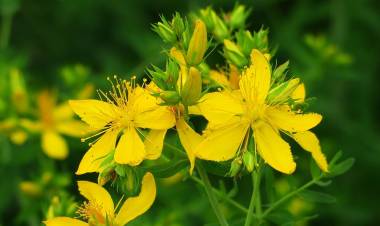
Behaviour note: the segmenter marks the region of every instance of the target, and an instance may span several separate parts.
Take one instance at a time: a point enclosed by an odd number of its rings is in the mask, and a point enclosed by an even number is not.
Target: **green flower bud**
[[[233,177],[237,175],[240,171],[242,162],[240,158],[235,158],[231,163],[230,170],[228,174],[229,176]]]
[[[189,68],[189,73],[185,82],[183,88],[181,92],[182,103],[187,106],[190,106],[196,103],[200,99],[202,86],[202,79],[199,70],[194,67]]]
[[[115,169],[118,175],[117,179],[117,183],[118,189],[120,189],[123,193],[127,195],[127,197],[134,196],[138,194],[140,190],[141,184],[141,179],[138,174],[134,168],[126,165],[118,165],[117,169],[116,167]],[[123,171],[120,175],[118,171]]]
[[[171,26],[164,17],[161,17],[162,22],[159,22],[155,25],[153,25],[153,30],[162,38],[164,42],[171,43],[172,43],[176,42],[177,38],[175,31],[173,30]]]
[[[270,91],[267,98],[269,103],[282,103],[288,100],[291,95],[298,86],[300,82],[299,78],[295,78],[283,83],[270,90]]]
[[[286,70],[288,69],[289,61],[286,61],[286,62],[282,64],[275,69],[273,73],[273,80],[277,82],[278,81],[282,82],[285,78],[286,74]]]
[[[248,60],[244,55],[239,47],[234,43],[229,40],[225,39],[227,40],[224,40],[224,52],[225,58],[238,67],[241,68],[247,65],[248,64]]]
[[[166,75],[167,77],[165,81],[169,87],[171,89],[175,89],[175,86],[179,76],[179,68],[178,64],[171,59],[170,58],[166,65]]]
[[[186,56],[188,64],[193,65],[198,65],[203,59],[203,57],[207,49],[207,32],[206,27],[203,21],[198,19],[195,23],[195,27],[191,38],[190,41],[187,53],[187,56]]]
[[[213,33],[215,36],[219,41],[223,41],[225,39],[229,37],[229,32],[227,27],[224,21],[213,11],[211,11],[211,18],[213,22],[214,26]]]
[[[236,35],[237,43],[240,47],[244,55],[248,57],[253,49],[255,45],[254,40],[250,32],[241,30]]]
[[[177,92],[175,91],[164,91],[160,93],[160,98],[165,101],[165,103],[169,105],[173,105],[178,104],[181,98]]]
[[[269,51],[268,42],[268,36],[269,30],[267,29],[260,29],[259,31],[254,33],[253,38],[254,45],[253,48],[257,49],[264,53],[266,53]]]
[[[175,15],[172,20],[172,27],[174,31],[177,35],[177,36],[181,36],[185,29],[185,25],[183,20],[181,16],[177,11],[175,14]]]
[[[233,28],[240,28],[244,27],[245,23],[246,20],[250,13],[250,10],[246,10],[245,6],[243,5],[236,5],[231,13],[230,20],[230,26]]]
[[[200,11],[200,16],[205,23],[208,30],[212,31],[214,28],[214,22],[211,15],[212,15],[213,9],[210,7],[206,7],[208,8],[202,9]]]
[[[243,162],[248,172],[252,172],[254,168],[254,158],[253,154],[249,151],[246,151],[243,155]]]

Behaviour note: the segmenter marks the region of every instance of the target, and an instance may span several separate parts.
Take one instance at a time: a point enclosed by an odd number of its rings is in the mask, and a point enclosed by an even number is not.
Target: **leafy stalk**
[[[219,189],[212,188],[212,192],[218,196],[218,197],[222,199],[226,202],[240,210],[245,213],[248,213],[248,209],[239,203],[228,197],[222,192],[218,190]],[[205,185],[202,180],[194,176],[191,176],[190,178],[197,183],[204,187],[205,187]]]
[[[248,211],[245,222],[244,226],[250,226],[254,215],[254,209],[256,204],[256,208],[260,208],[261,210],[261,204],[259,199],[260,189],[260,167],[258,167],[257,170],[254,170],[251,175],[252,175],[252,178],[253,188],[251,197]]]
[[[270,213],[286,201],[304,190],[313,185],[320,180],[323,176],[322,174],[321,176],[314,178],[313,179],[297,189],[291,192],[284,196],[273,204],[267,209],[264,212],[259,218],[262,219],[269,215]]]
[[[212,189],[208,176],[205,170],[201,164],[200,163],[197,165],[197,169],[201,179],[203,181],[205,190],[208,197],[209,201],[218,220],[221,226],[228,226],[228,223],[226,219],[220,209],[219,206],[218,202],[212,190]]]

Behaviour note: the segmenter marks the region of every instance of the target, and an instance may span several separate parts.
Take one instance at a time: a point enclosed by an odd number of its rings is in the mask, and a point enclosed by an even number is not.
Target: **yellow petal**
[[[118,225],[124,225],[139,216],[146,212],[152,205],[155,199],[156,195],[156,186],[154,178],[152,174],[148,172],[144,176],[142,181],[142,185],[140,193],[137,197],[132,197],[127,199],[122,206],[116,216],[115,221]]]
[[[206,136],[204,140],[198,145],[195,152],[195,156],[202,159],[216,161],[225,161],[230,159],[234,157],[246,134],[250,125],[242,122],[237,122],[232,124],[222,126],[216,129]]]
[[[93,144],[83,157],[80,163],[77,171],[76,174],[79,175],[86,173],[95,172],[100,172],[101,170],[100,166],[103,161],[105,156],[111,151],[115,148],[116,141],[119,130],[110,130],[101,136],[97,142]]]
[[[230,82],[229,82],[227,77],[224,73],[218,72],[220,71],[211,70],[209,74],[210,78],[219,85],[223,87],[224,88],[230,89]]]
[[[154,108],[156,109],[144,111],[137,114],[134,121],[135,122],[135,126],[141,128],[148,128],[158,130],[165,130],[170,128],[174,126],[175,124],[175,117],[173,112],[166,106],[159,106]]]
[[[118,143],[116,148],[114,157],[115,161],[116,162],[120,164],[128,164],[132,166],[135,166],[140,164],[144,159],[146,155],[144,144],[141,139],[136,130],[134,127],[130,127],[126,129],[125,129],[124,133],[121,137]]]
[[[166,106],[160,106],[158,98],[152,96],[149,91],[140,87],[136,87],[130,95],[130,98],[127,107],[129,112],[130,112],[136,127],[143,128],[157,129],[160,130],[171,128],[175,125],[175,120],[174,113]]]
[[[269,91],[271,80],[271,71],[270,64],[262,53],[254,48],[251,53],[251,57],[252,65],[243,71],[241,79],[239,83],[240,89],[243,96],[249,103],[253,103],[259,105],[265,103],[265,100]]]
[[[233,90],[239,89],[240,74],[238,68],[235,66],[231,64],[230,63],[230,68],[229,81],[230,85]]]
[[[321,150],[320,144],[318,139],[315,134],[309,131],[304,131],[306,132],[301,132],[292,134],[292,136],[297,143],[305,150],[311,152],[312,156],[318,165],[324,172],[328,172],[328,164],[324,155]]]
[[[144,141],[144,144],[146,152],[146,157],[144,158],[152,160],[159,158],[161,154],[163,148],[164,138],[167,131],[168,130],[151,130],[146,137]]]
[[[176,127],[179,137],[181,143],[185,150],[190,161],[190,167],[189,171],[191,175],[192,173],[194,168],[195,162],[195,157],[194,153],[196,148],[201,142],[203,140],[201,135],[197,133],[185,122],[183,118],[180,118],[177,122]]]
[[[103,101],[95,100],[70,100],[69,103],[74,112],[79,115],[81,119],[92,127],[98,129],[102,128],[114,119],[115,115],[117,112],[117,107],[109,103]]]
[[[74,116],[74,113],[70,106],[68,102],[67,102],[58,106],[53,109],[53,116],[55,120],[62,120],[69,119]]]
[[[267,163],[272,167],[277,170],[284,173],[289,174],[293,173],[296,167],[296,165],[293,159],[289,144],[282,139],[277,131],[276,131],[268,124],[264,122],[259,122],[253,126],[254,133],[253,133],[255,141],[258,151],[260,155],[265,161]]]
[[[322,117],[320,114],[314,113],[299,114],[292,112],[286,108],[272,107],[268,107],[265,112],[267,120],[269,121],[277,127],[283,130],[291,132],[297,132],[306,131],[314,127],[319,124],[322,119]]]
[[[298,86],[293,92],[291,96],[291,98],[295,100],[296,102],[300,103],[304,102],[306,94],[305,89],[305,87],[303,83],[299,84]]]
[[[42,148],[43,150],[50,158],[57,159],[61,160],[66,158],[68,154],[68,149],[66,141],[57,133],[54,131],[48,130],[42,133]]]
[[[67,120],[65,121],[61,121],[57,122],[56,128],[57,130],[58,131],[63,134],[74,137],[84,137],[89,130],[89,126],[84,123],[76,120]]]
[[[239,99],[229,91],[224,91],[220,92],[215,92],[204,95],[197,106],[199,110],[206,119],[210,122],[223,124],[229,122],[233,119],[243,114],[243,107]]]
[[[108,217],[108,219],[112,219],[114,215],[114,204],[112,199],[109,193],[101,186],[96,183],[91,182],[87,181],[78,181],[78,188],[81,195],[85,197],[90,203],[91,204],[95,204],[96,206],[101,208],[101,213],[104,218]]]
[[[57,217],[50,219],[43,222],[46,226],[88,226],[88,223],[72,218],[66,217]]]

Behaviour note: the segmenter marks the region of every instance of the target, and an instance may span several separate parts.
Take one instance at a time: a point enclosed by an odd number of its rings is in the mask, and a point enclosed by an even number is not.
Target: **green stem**
[[[254,170],[251,175],[252,175],[252,182],[253,188],[248,211],[245,222],[244,226],[250,226],[252,221],[255,204],[256,204],[256,208],[257,207],[261,206],[261,204],[258,204],[258,200],[260,192],[260,167],[258,167],[257,170]]]
[[[6,49],[8,45],[10,37],[12,24],[12,13],[5,13],[3,14],[2,15],[1,31],[0,36],[0,48],[2,49]]]
[[[212,188],[209,179],[205,170],[201,164],[200,163],[197,165],[197,169],[201,179],[203,181],[205,190],[208,197],[209,201],[218,220],[221,226],[228,226],[228,223],[221,211],[219,207],[218,202],[212,191]]]
[[[313,179],[297,189],[289,193],[277,201],[267,209],[264,212],[260,217],[261,219],[265,218],[265,217],[279,206],[292,197],[305,189],[313,185],[318,181],[319,181],[321,177],[318,177]]]
[[[239,203],[228,197],[222,192],[214,188],[212,188],[212,192],[222,199],[226,202],[240,210],[245,213],[248,213],[248,209]],[[197,183],[202,186],[205,187],[205,184],[198,178],[194,176],[191,176],[190,178]]]

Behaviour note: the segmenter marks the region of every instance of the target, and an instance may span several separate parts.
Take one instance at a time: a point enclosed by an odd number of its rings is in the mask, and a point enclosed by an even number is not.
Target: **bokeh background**
[[[270,28],[270,42],[272,47],[278,47],[277,58],[279,63],[290,60],[291,73],[298,75],[306,84],[308,95],[316,97],[311,109],[324,114],[324,121],[316,130],[328,159],[341,149],[344,157],[354,157],[356,162],[353,168],[346,174],[336,178],[331,185],[322,189],[336,197],[336,202],[329,204],[293,203],[292,212],[309,210],[319,216],[301,225],[373,226],[380,225],[379,193],[380,189],[380,109],[379,80],[380,72],[380,9],[378,1],[360,0],[258,0],[239,2],[253,8],[247,27],[256,31],[262,26]],[[0,34],[2,38],[0,53],[0,84],[1,101],[0,122],[17,114],[8,107],[21,99],[13,100],[3,92],[7,91],[6,78],[12,69],[17,69],[25,78],[30,105],[35,107],[36,93],[44,89],[53,90],[60,102],[74,97],[85,85],[90,83],[97,87],[106,87],[106,76],[118,75],[126,78],[133,74],[144,76],[146,67],[152,64],[160,65],[164,63],[163,44],[160,39],[151,29],[151,24],[157,22],[161,14],[170,18],[175,11],[185,14],[211,4],[215,9],[227,11],[233,9],[234,1],[164,1],[80,0],[76,1],[50,0],[29,1],[23,0],[0,0]],[[54,201],[52,197],[65,191],[63,195],[69,204],[71,199],[81,200],[76,191],[74,171],[87,147],[77,139],[67,138],[71,150],[69,158],[64,161],[49,160],[40,150],[38,135],[30,135],[23,144],[17,145],[9,141],[7,132],[1,131],[0,136],[0,225],[39,225]],[[215,220],[203,193],[192,181],[179,182],[172,178],[160,184],[159,196],[152,210],[137,221],[135,225],[201,225]],[[248,184],[243,177],[237,199],[246,205],[250,196]],[[38,184],[34,194],[25,194],[19,184],[26,181]],[[299,181],[306,181],[310,176],[299,171],[308,167],[300,165],[295,176]]]

